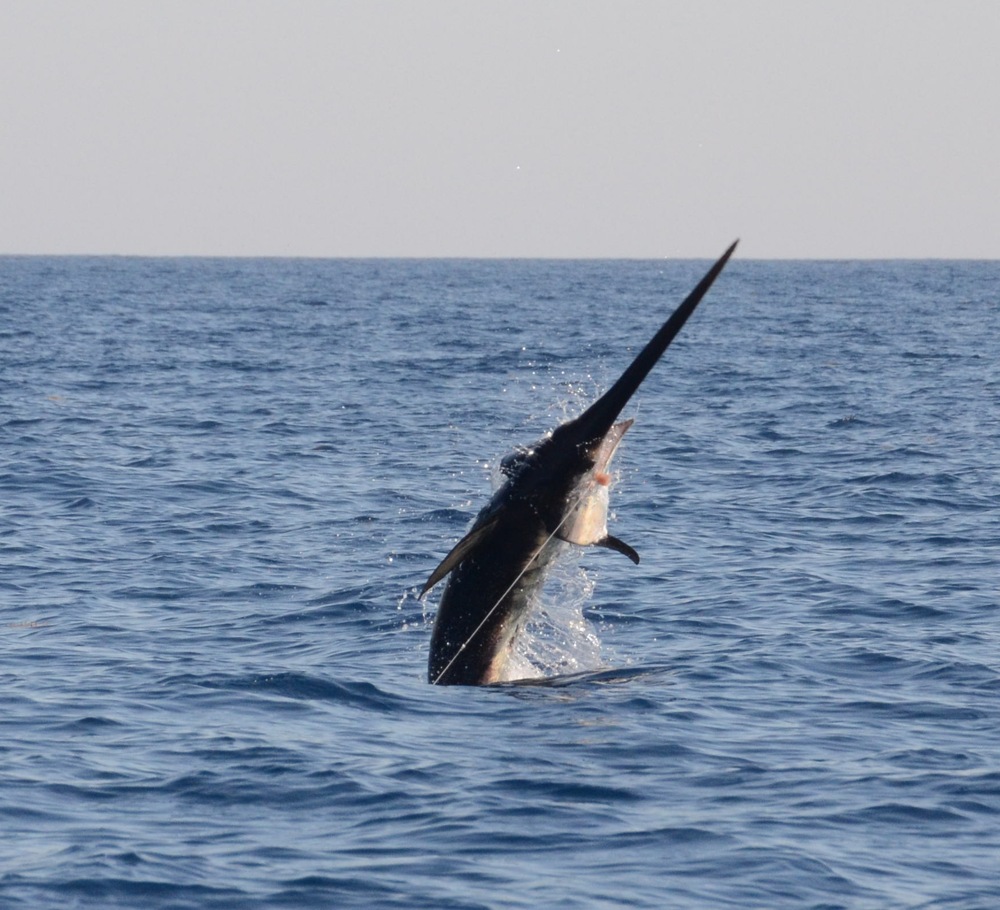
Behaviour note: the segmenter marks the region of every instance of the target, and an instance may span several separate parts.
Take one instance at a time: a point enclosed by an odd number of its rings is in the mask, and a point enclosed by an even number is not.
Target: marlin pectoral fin
[[[472,553],[497,523],[497,518],[494,519],[485,524],[472,530],[459,541],[431,574],[424,586],[419,596],[422,598],[429,590]]]
[[[634,564],[639,564],[640,558],[636,550],[620,539],[612,535],[608,535],[600,540],[596,541],[594,545],[604,547],[621,553],[628,557]]]

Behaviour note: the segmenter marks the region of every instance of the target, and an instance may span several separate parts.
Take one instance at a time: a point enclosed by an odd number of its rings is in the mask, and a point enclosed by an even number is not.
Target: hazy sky
[[[130,0],[0,0],[0,253],[92,253],[356,256],[715,257],[738,235],[744,257],[1000,257],[1000,3],[995,0],[787,0],[660,0],[656,2],[368,0],[353,2]]]

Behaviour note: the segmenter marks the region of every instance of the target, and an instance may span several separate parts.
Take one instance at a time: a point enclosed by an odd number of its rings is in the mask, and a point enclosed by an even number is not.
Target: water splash
[[[598,669],[602,664],[602,644],[596,628],[584,614],[584,610],[591,600],[594,590],[594,580],[579,564],[579,552],[574,548],[566,547],[552,565],[547,581],[539,593],[524,630],[516,640],[504,673],[504,681],[561,675]]]

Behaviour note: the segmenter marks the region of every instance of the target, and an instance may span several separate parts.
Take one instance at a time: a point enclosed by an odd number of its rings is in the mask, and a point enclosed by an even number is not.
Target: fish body
[[[715,281],[735,249],[736,242],[717,261],[612,386],[579,416],[562,424],[532,446],[518,449],[500,463],[505,481],[476,518],[467,534],[455,545],[430,576],[420,596],[445,577],[449,578],[439,605],[431,639],[427,679],[433,684],[484,685],[502,680],[506,663],[554,557],[566,544],[603,546],[623,553],[638,564],[639,556],[629,545],[607,533],[610,461],[633,420],[616,422],[618,415]]]

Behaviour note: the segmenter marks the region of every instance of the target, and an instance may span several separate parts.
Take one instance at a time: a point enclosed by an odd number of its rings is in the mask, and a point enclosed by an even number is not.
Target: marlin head
[[[639,556],[630,546],[607,533],[609,463],[632,420],[616,422],[622,410],[701,301],[735,250],[736,242],[718,260],[612,386],[578,417],[566,422],[532,446],[519,449],[504,459],[500,467],[507,480],[477,517],[470,530],[431,574],[420,596],[447,575],[452,574],[440,603],[432,636],[429,669],[429,682],[444,684],[484,684],[501,680],[506,659],[531,607],[531,594],[539,587],[560,540],[575,544],[604,546],[622,552],[638,564]]]

